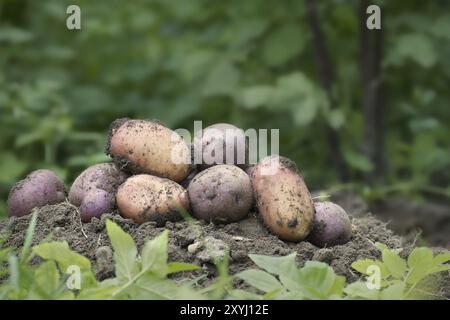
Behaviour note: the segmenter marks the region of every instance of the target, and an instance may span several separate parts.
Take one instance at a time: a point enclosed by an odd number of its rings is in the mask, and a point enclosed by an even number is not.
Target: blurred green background
[[[119,117],[158,118],[172,128],[193,128],[193,120],[203,120],[204,126],[219,122],[230,122],[244,128],[280,128],[280,152],[298,163],[311,189],[335,188],[351,184],[367,196],[382,197],[399,193],[415,198],[432,195],[448,196],[450,192],[450,93],[450,1],[343,1],[284,0],[273,2],[258,0],[245,1],[177,0],[122,1],[118,0],[78,1],[52,0],[0,0],[0,215],[4,215],[7,194],[12,184],[36,168],[53,168],[70,184],[78,173],[91,164],[109,160],[104,154],[105,136],[110,122]],[[380,5],[382,12],[382,31],[367,30],[365,8],[372,3]],[[66,28],[66,8],[70,3],[81,6],[81,31],[71,31]]]

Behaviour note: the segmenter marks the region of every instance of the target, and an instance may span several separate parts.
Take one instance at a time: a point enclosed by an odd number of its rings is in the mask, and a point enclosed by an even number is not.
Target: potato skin
[[[66,194],[66,190],[63,182],[56,174],[49,170],[42,169],[31,172],[25,179],[18,182],[10,191],[7,202],[9,216],[22,216],[30,214],[33,208],[38,208],[46,205],[59,203],[65,200]]]
[[[339,245],[345,244],[350,240],[352,231],[350,219],[344,209],[335,203],[324,201],[324,202],[315,202],[315,210],[316,212],[313,223],[313,228],[307,239],[311,243],[319,247]]]
[[[71,203],[79,208],[83,200],[91,191],[95,191],[98,189],[103,190],[111,194],[115,194],[119,185],[123,183],[128,177],[128,175],[117,168],[115,164],[111,163],[104,163],[91,166],[82,172],[75,180],[70,189],[68,198]]]
[[[181,219],[180,210],[189,210],[189,202],[186,190],[182,188],[179,184],[167,179],[145,174],[139,174],[131,177],[119,187],[116,197],[116,202],[121,215],[126,218],[132,219],[139,224],[149,221],[156,221],[158,225],[162,225],[167,221],[175,221]]]
[[[197,163],[199,172],[215,165],[222,164],[236,165],[244,169],[248,160],[248,148],[244,131],[231,124],[225,123],[219,123],[210,126],[195,134],[193,145],[193,150],[196,155],[196,159],[201,159],[201,163]],[[223,148],[223,158],[213,162],[214,163],[207,163],[207,159],[212,156],[215,152],[216,148],[218,149]],[[237,162],[239,161],[237,154],[240,146],[237,141],[244,141],[245,145],[244,146],[245,158],[242,164]],[[232,161],[226,159],[227,152],[234,155]],[[232,131],[233,129],[234,133],[227,136],[227,130]]]
[[[191,158],[190,149],[181,136],[177,134],[157,121],[140,120],[119,119],[111,124],[107,152],[118,164],[120,168],[122,168],[134,174],[144,173],[149,174],[179,182],[186,178],[191,170]]]
[[[257,208],[264,222],[269,228],[274,233],[282,239],[295,242],[303,240],[309,233],[311,229],[315,211],[313,203],[308,189],[299,173],[295,163],[285,157],[277,156],[272,156],[262,159],[252,170],[252,185],[256,201]]]
[[[216,165],[205,170],[196,175],[187,188],[193,214],[196,218],[217,223],[229,223],[243,219],[250,211],[253,201],[253,197],[250,179],[246,173],[241,169],[232,165]]]
[[[82,222],[88,222],[94,217],[99,217],[103,214],[112,212],[115,206],[115,194],[106,191],[101,189],[91,189],[86,195],[83,199],[79,208],[80,216]]]

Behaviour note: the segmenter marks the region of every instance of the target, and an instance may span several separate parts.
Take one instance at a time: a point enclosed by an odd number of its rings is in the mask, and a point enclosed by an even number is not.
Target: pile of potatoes
[[[82,221],[87,222],[93,218],[117,210],[122,216],[133,220],[139,224],[154,220],[158,225],[181,219],[188,213],[199,219],[218,224],[224,224],[239,221],[256,209],[265,225],[282,240],[297,242],[305,239],[320,247],[344,244],[351,238],[351,221],[342,208],[331,202],[313,202],[309,191],[294,162],[284,157],[276,155],[267,157],[252,166],[237,159],[225,159],[226,152],[230,150],[237,156],[238,141],[245,141],[244,131],[230,124],[220,123],[206,128],[196,135],[190,147],[181,136],[157,121],[122,118],[111,123],[106,152],[114,162],[93,165],[80,174],[67,192],[61,179],[49,170],[36,170],[13,187],[8,198],[8,211],[10,216],[21,216],[30,214],[33,208],[61,202],[67,200],[77,207]],[[217,148],[223,148],[224,161],[206,161]],[[193,156],[202,161],[200,165],[192,165]],[[234,133],[230,138],[229,133],[232,128]],[[198,154],[192,155],[191,148]],[[244,146],[246,154],[248,149]]]

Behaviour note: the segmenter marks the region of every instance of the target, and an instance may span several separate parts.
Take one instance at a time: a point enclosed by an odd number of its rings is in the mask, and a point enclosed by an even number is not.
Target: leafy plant
[[[379,273],[380,279],[379,288],[375,290],[368,287],[366,282],[358,281],[347,286],[344,291],[350,298],[387,299],[408,299],[429,298],[436,294],[427,290],[436,290],[439,284],[437,279],[429,277],[440,272],[450,270],[450,265],[444,263],[450,262],[450,252],[441,253],[434,256],[431,249],[424,247],[418,247],[413,249],[406,260],[401,258],[397,252],[388,248],[386,245],[377,243],[377,246],[382,254],[382,260],[363,259],[355,262],[351,265],[356,271],[369,276],[369,282],[374,275],[374,270]]]
[[[435,256],[429,248],[417,248],[412,251],[407,260],[401,259],[396,251],[388,249],[385,245],[377,244],[382,253],[382,261],[367,259],[359,260],[353,263],[353,268],[364,274],[370,274],[369,267],[376,266],[380,271],[380,289],[369,289],[368,285],[369,281],[358,281],[347,285],[345,277],[336,275],[332,268],[325,263],[314,261],[307,261],[303,267],[298,268],[295,253],[282,257],[275,257],[259,255],[250,255],[251,260],[261,269],[247,269],[235,275],[228,274],[228,254],[224,259],[215,261],[218,271],[218,277],[214,283],[204,288],[198,288],[196,284],[202,277],[177,281],[167,278],[171,274],[182,271],[192,271],[200,268],[195,265],[168,261],[168,231],[166,230],[152,240],[147,240],[139,253],[132,237],[111,221],[107,220],[106,227],[114,253],[115,265],[115,277],[100,281],[96,280],[90,260],[70,249],[67,242],[45,242],[32,247],[32,239],[38,213],[34,212],[21,251],[17,252],[11,248],[0,248],[0,274],[5,280],[0,286],[0,299],[229,299],[389,299],[409,299],[427,297],[435,297],[431,291],[424,291],[424,283],[431,275],[450,269],[445,263],[450,261],[450,253],[442,253]],[[235,279],[244,280],[250,286],[249,290],[236,289],[233,285]]]

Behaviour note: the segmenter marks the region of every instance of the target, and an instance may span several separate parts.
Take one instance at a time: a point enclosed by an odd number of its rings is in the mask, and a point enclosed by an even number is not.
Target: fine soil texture
[[[88,223],[81,223],[77,208],[67,202],[44,207],[39,210],[37,225],[33,239],[33,244],[51,240],[58,241],[67,241],[70,247],[91,260],[98,279],[104,279],[114,275],[112,251],[105,227],[105,220],[111,219],[132,235],[137,245],[141,247],[146,239],[150,239],[161,233],[165,228],[169,230],[169,260],[173,261],[194,263],[202,266],[201,270],[176,276],[177,277],[196,277],[206,275],[199,283],[205,286],[216,278],[215,258],[223,256],[226,248],[230,251],[229,273],[232,274],[254,266],[247,254],[256,254],[280,256],[296,252],[298,263],[301,267],[309,259],[328,263],[337,273],[346,277],[348,282],[356,281],[362,276],[351,269],[351,263],[360,258],[380,258],[380,251],[373,245],[378,241],[392,248],[404,248],[403,255],[411,250],[411,242],[405,242],[386,227],[386,223],[382,222],[370,215],[352,218],[353,235],[348,243],[328,248],[318,248],[306,241],[295,243],[282,241],[268,231],[264,226],[256,214],[250,214],[245,220],[225,225],[216,225],[199,221],[193,223],[185,221],[173,222],[166,222],[165,226],[159,227],[153,222],[137,225],[131,220],[125,219],[116,213],[103,215],[100,219],[94,218]],[[0,221],[0,235],[9,234],[5,246],[19,247],[23,245],[26,231],[30,220],[30,216],[14,217]],[[447,276],[445,281],[444,296],[450,296],[450,281]]]

